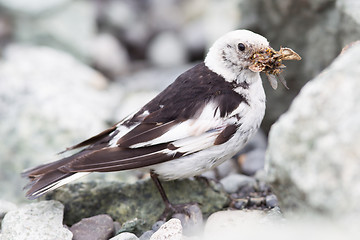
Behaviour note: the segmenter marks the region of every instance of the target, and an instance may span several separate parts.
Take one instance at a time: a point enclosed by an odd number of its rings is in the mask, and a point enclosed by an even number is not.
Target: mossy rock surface
[[[117,182],[84,182],[73,184],[69,184],[54,191],[47,194],[44,199],[54,199],[62,202],[65,206],[64,223],[70,226],[83,218],[105,213],[110,215],[115,220],[122,224],[135,219],[139,223],[135,228],[137,232],[145,231],[151,228],[161,214],[164,209],[164,205],[162,201],[159,193],[152,181],[149,179],[139,181],[133,184]],[[205,218],[214,212],[221,210],[228,206],[229,200],[227,195],[217,183],[200,178],[196,179],[188,179],[165,182],[162,182],[165,190],[169,198],[172,203],[185,203],[194,202],[198,203]]]

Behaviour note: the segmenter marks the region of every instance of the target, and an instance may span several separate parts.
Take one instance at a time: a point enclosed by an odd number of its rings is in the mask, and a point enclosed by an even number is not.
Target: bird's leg
[[[158,176],[154,171],[150,171],[150,175],[158,190],[160,194],[165,205],[165,209],[161,216],[160,215],[160,219],[165,221],[175,213],[182,213],[187,215],[190,216],[190,212],[188,210],[188,205],[190,204],[172,204],[169,200],[158,177]]]

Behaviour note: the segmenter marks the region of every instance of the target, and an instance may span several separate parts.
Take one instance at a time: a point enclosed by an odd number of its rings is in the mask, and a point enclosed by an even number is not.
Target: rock
[[[348,214],[359,214],[360,184],[359,174],[360,170],[359,158],[360,154],[360,91],[360,83],[358,77],[360,73],[360,45],[358,44],[349,49],[335,60],[328,68],[304,87],[289,109],[271,129],[269,137],[269,147],[266,162],[266,167],[268,178],[279,201],[279,205],[284,212],[291,212],[306,213],[324,216],[334,216],[339,219]]]
[[[127,232],[122,232],[124,233],[121,233],[112,238],[108,239],[111,240],[139,240],[139,239],[135,234]]]
[[[69,0],[51,0],[45,1],[37,0],[39,1],[34,1],[33,0],[31,4],[28,4],[29,2],[25,0],[0,0],[0,6],[7,9],[9,11],[13,12],[17,14],[27,14],[33,16],[45,13],[46,12],[59,8],[69,3],[71,1]]]
[[[122,223],[132,220],[127,224],[133,226],[125,229],[123,224],[121,232],[130,231],[138,235],[150,229],[164,210],[164,205],[158,192],[153,183],[149,179],[139,181],[133,184],[129,184],[116,182],[89,182],[85,183],[69,184],[49,193],[44,197],[47,199],[56,199],[64,203],[66,207],[64,220],[66,224],[70,225],[86,217],[104,213],[109,214],[114,220]],[[223,209],[230,203],[225,192],[221,190],[221,187],[212,181],[207,181],[203,179],[192,180],[188,179],[183,180],[163,182],[164,188],[172,204],[193,202],[198,203],[205,217],[216,211]]]
[[[263,131],[260,129],[255,135],[235,157],[241,170],[240,171],[241,173],[249,176],[253,176],[258,171],[264,168],[265,153],[267,146],[267,139]]]
[[[107,240],[111,237],[113,236],[114,230],[114,224],[112,219],[109,215],[103,214],[95,216],[89,218],[85,218],[71,226],[70,230],[73,234],[73,240],[85,240],[92,239],[103,240]]]
[[[1,239],[26,239],[49,240],[57,239],[62,240],[72,240],[72,233],[62,225],[64,205],[57,201],[44,201],[36,203],[32,203],[11,211],[6,214],[2,222]]]
[[[128,72],[129,70],[129,57],[126,50],[112,34],[103,33],[96,36],[92,45],[91,51],[93,65],[98,69],[105,73],[108,76],[113,79],[119,76]]]
[[[226,192],[231,193],[237,192],[240,189],[246,186],[248,186],[253,187],[256,183],[255,179],[254,178],[243,175],[237,174],[232,174],[220,180],[220,182],[223,186]]]
[[[14,210],[18,207],[16,205],[10,202],[0,199],[0,227],[1,225],[2,219],[3,219],[7,212],[12,211],[10,210]]]
[[[108,122],[112,121],[113,113],[122,94],[122,89],[116,85],[110,86],[102,75],[79,62],[71,56],[62,52],[46,47],[36,47],[16,45],[10,45],[3,53],[3,57],[0,62],[0,112],[1,119],[0,130],[0,135],[6,137],[6,141],[0,147],[0,160],[1,164],[0,173],[0,194],[3,198],[15,202],[24,201],[22,187],[25,183],[21,181],[20,174],[24,169],[57,159],[56,153],[66,148],[98,133],[108,127]]]
[[[209,217],[205,226],[203,239],[238,239],[240,235],[242,239],[244,237],[246,238],[253,235],[261,229],[263,231],[267,230],[271,228],[278,228],[281,224],[281,218],[280,213],[276,210],[265,211],[255,210],[235,210],[231,211],[223,211],[217,212],[213,214]]]
[[[96,30],[95,13],[95,5],[88,1],[84,0],[71,1],[67,0],[52,0],[51,2],[57,1],[68,2],[65,4],[61,4],[61,7],[51,8],[47,14],[24,15],[20,15],[15,18],[14,36],[17,41],[28,44],[32,44],[48,46],[68,52],[85,62],[90,62],[91,50],[91,43],[95,37]],[[38,2],[48,2],[46,1],[35,1]],[[22,10],[26,8],[21,6]],[[21,2],[25,4],[25,0]]]
[[[117,232],[117,233],[130,232],[138,234],[140,234],[146,229],[147,229],[144,225],[146,224],[145,220],[141,219],[138,219],[136,216],[135,218],[127,220],[123,223],[121,227]],[[120,210],[121,212],[121,209]]]
[[[357,222],[350,222],[356,219],[348,219],[344,222],[338,222],[328,219],[319,219],[312,217],[296,219],[291,218],[283,219],[277,207],[269,211],[243,211],[228,211],[218,212],[211,215],[205,227],[204,235],[202,239],[210,240],[221,239],[252,239],[256,240],[271,239],[275,238],[281,240],[291,239],[298,240],[307,239],[310,235],[312,239],[329,239],[333,240],[338,239],[347,239],[354,240],[359,238],[360,234]]]
[[[241,169],[241,173],[245,174],[246,175],[251,176],[255,175],[256,172],[263,169],[264,168],[265,156],[265,149],[257,149],[244,154],[239,156],[238,159]]]
[[[139,240],[149,240],[154,233],[154,232],[153,230],[149,230],[145,232],[140,236]]]
[[[239,210],[243,209],[248,205],[249,201],[248,199],[236,199],[233,204],[233,206],[235,209],[239,209]]]
[[[151,230],[155,232],[166,222],[161,220],[159,221],[158,221],[154,224],[153,224],[151,229],[153,229]]]
[[[278,200],[276,196],[277,195],[272,194],[267,196],[266,196],[265,200],[266,202],[266,206],[270,207],[271,208],[278,206]]]
[[[175,218],[172,218],[160,227],[160,229],[153,234],[150,239],[151,240],[169,240],[167,239],[176,240],[181,240],[182,238],[182,228],[180,220]]]
[[[203,218],[202,213],[200,208],[197,204],[193,204],[188,206],[187,205],[187,210],[189,214],[190,215],[183,213],[177,213],[172,216],[172,217],[180,220],[183,230],[182,229],[183,234],[189,236],[198,234],[202,231],[203,225]]]
[[[173,33],[169,32],[165,32],[156,36],[152,41],[149,46],[148,53],[148,57],[150,61],[154,66],[161,67],[170,67],[182,65],[187,62],[187,51],[184,44],[178,36]],[[170,50],[171,54],[168,54]]]

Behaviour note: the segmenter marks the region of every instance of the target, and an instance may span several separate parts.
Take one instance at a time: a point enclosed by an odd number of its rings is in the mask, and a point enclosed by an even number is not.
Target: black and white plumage
[[[137,112],[103,132],[66,150],[86,147],[73,155],[54,162],[37,167],[22,174],[29,179],[27,197],[31,199],[36,198],[45,193],[91,172],[106,172],[140,168],[147,168],[166,180],[183,178],[198,175],[218,165],[238,152],[257,130],[263,118],[265,110],[265,95],[259,73],[249,69],[253,54],[269,48],[269,43],[264,37],[246,30],[238,30],[229,33],[218,39],[210,49],[204,62],[197,65],[180,75],[172,84]]]

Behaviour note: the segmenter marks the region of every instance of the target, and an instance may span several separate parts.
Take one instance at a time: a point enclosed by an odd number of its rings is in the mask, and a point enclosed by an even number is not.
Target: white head
[[[239,75],[246,71],[253,74],[259,75],[259,73],[250,70],[249,67],[252,62],[251,58],[255,52],[262,52],[269,48],[269,43],[266,38],[260,35],[247,30],[237,30],[228,33],[217,40],[210,49],[205,59],[205,64],[209,69],[218,74],[222,76],[228,81],[232,81],[237,79]]]

